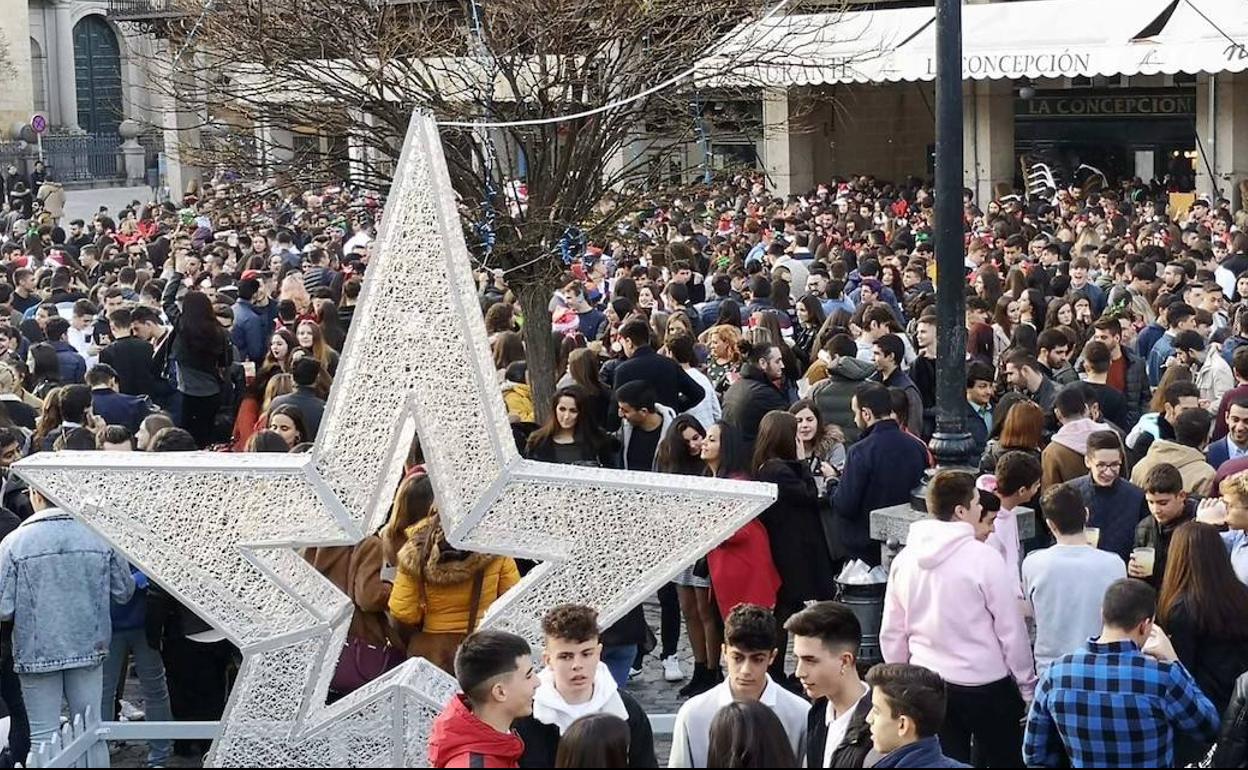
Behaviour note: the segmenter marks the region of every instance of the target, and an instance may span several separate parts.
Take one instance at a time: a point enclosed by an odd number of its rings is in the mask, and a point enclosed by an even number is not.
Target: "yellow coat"
[[[423,605],[420,598],[419,573],[420,552],[425,533],[432,522],[433,516],[416,524],[408,530],[409,541],[400,549],[398,571],[389,600],[389,611],[397,621],[414,626],[420,625],[425,633],[466,633],[468,629],[473,579],[477,572],[484,571],[476,627],[492,603],[521,579],[513,558],[457,551],[446,551],[434,544],[424,571],[426,590]]]
[[[535,412],[531,394],[531,387],[526,383],[513,383],[509,382],[504,384],[502,393],[509,415],[520,422],[535,423]]]

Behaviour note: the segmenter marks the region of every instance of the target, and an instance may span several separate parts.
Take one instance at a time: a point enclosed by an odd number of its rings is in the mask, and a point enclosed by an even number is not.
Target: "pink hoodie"
[[[885,661],[923,665],[952,684],[977,687],[1012,675],[1025,699],[1031,701],[1036,682],[1033,656],[1021,608],[1015,597],[1014,586],[1001,555],[994,548],[976,540],[971,524],[927,519],[911,524],[906,546],[893,562],[886,595],[880,639]]]

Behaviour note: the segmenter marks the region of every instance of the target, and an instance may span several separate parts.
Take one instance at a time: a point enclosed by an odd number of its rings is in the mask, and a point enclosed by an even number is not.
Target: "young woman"
[[[519,581],[520,576],[513,558],[457,550],[447,541],[434,505],[425,517],[407,530],[407,541],[399,550],[396,575],[389,601],[390,614],[408,634],[407,657],[423,657],[449,673],[453,672],[455,652],[464,638],[476,629],[485,613],[494,601]]]
[[[1055,328],[1059,326],[1073,326],[1075,319],[1073,303],[1064,297],[1057,297],[1050,302],[1046,316],[1044,328]]]
[[[630,768],[629,753],[631,735],[628,723],[618,716],[603,712],[595,712],[581,717],[572,722],[559,740],[555,763],[555,768]]]
[[[232,346],[228,334],[218,322],[211,302],[205,293],[189,290],[183,297],[180,313],[175,309],[176,322],[171,354],[178,367],[177,387],[181,397],[181,426],[191,434],[199,447],[204,448],[213,442],[216,416],[223,401],[225,374],[234,361]],[[166,312],[173,303],[167,302]]]
[[[288,453],[291,447],[277,430],[266,429],[254,433],[247,439],[244,451],[248,453]]]
[[[248,382],[236,415],[233,433],[233,445],[236,451],[246,447],[267,405],[266,392],[272,379],[280,374],[289,373],[294,351],[298,349],[295,336],[285,329],[277,329],[270,337],[268,353],[256,372],[255,377]]]
[[[1043,410],[1033,402],[1015,394],[1006,394],[994,413],[994,433],[996,437],[990,439],[981,458],[980,469],[982,473],[995,473],[996,465],[1001,456],[1010,451],[1022,451],[1040,459],[1045,419]]]
[[[992,326],[994,342],[994,356],[993,361],[994,369],[998,364],[1003,354],[1010,346],[1015,327],[1021,321],[1020,306],[1025,303],[1006,294],[999,298],[994,309],[994,322]]]
[[[1227,548],[1215,527],[1200,522],[1189,522],[1179,527],[1172,536],[1168,552],[1164,578],[1158,599],[1157,622],[1167,633],[1181,662],[1191,671],[1201,690],[1222,713],[1229,704],[1236,679],[1248,669],[1248,588],[1238,580],[1227,556]]]
[[[495,366],[500,384],[505,380],[506,370],[511,364],[526,360],[525,348],[522,335],[517,332],[503,332],[498,335],[492,344],[492,349]]]
[[[578,385],[558,390],[554,398],[550,416],[545,424],[532,433],[528,440],[526,454],[529,459],[562,464],[612,468],[619,467],[619,443],[600,429],[592,415],[590,399]]]
[[[304,418],[298,407],[291,404],[284,404],[272,408],[267,414],[267,421],[268,430],[276,432],[291,449],[307,440],[308,434]]]
[[[326,343],[320,325],[314,321],[306,320],[298,324],[296,332],[296,338],[300,349],[316,358],[331,377],[335,375],[338,366],[339,356],[337,352]]]
[[[797,420],[797,436],[800,443],[798,457],[808,463],[812,474],[820,485],[820,493],[827,479],[838,476],[843,469],[846,461],[847,453],[843,434],[838,426],[825,425],[822,414],[813,400],[808,398],[797,401],[788,410]]]
[[[715,619],[714,611],[719,610],[718,621],[706,629],[705,636],[707,647],[705,681],[717,683],[723,678],[719,665],[722,621],[738,603],[748,603],[774,609],[781,579],[776,569],[766,528],[756,517],[707,555],[707,564],[715,601],[715,606],[700,607],[704,617]],[[749,455],[739,431],[721,420],[708,427],[701,449],[701,457],[706,467],[706,474],[717,478],[748,480]]]
[[[314,300],[313,305],[315,310],[316,322],[319,326],[326,344],[337,353],[341,353],[346,340],[346,330],[343,326],[337,305],[330,299],[321,298]]]
[[[670,598],[668,593],[660,588],[659,595],[662,612],[662,659],[675,655],[679,634],[679,617],[683,615],[694,656],[694,674],[689,683],[679,691],[683,698],[703,692],[715,685],[710,674],[709,661],[718,659],[718,653],[711,651],[707,637],[708,628],[715,627],[715,617],[710,612],[709,590],[711,585],[704,568],[692,564],[674,578],[675,596]],[[688,414],[678,416],[659,445],[656,460],[660,472],[701,477],[707,470],[702,458],[702,446],[707,431],[696,418]],[[674,607],[671,598],[677,599]]]
[[[39,343],[30,347],[28,355],[28,364],[30,371],[29,385],[26,389],[39,399],[45,399],[51,391],[61,385],[61,379],[59,363],[55,349],[49,343]]]
[[[807,294],[800,299],[797,306],[797,323],[794,328],[794,348],[803,371],[808,368],[815,353],[813,349],[815,339],[826,320],[820,301],[813,295]]]
[[[835,577],[821,522],[818,489],[807,464],[797,457],[797,419],[787,412],[773,411],[766,414],[761,421],[751,464],[756,480],[777,484],[778,499],[759,516],[768,533],[774,562],[779,570],[782,581],[776,604],[776,615],[780,625],[803,606],[806,601],[831,599]],[[784,681],[785,655],[778,655],[771,668],[772,677],[777,681]],[[782,642],[778,649],[786,649]]]
[[[709,748],[706,766],[714,768],[796,768],[800,766],[794,753],[784,726],[771,708],[757,701],[735,701],[722,707],[713,718],[709,730]]]
[[[589,414],[593,419],[595,424],[600,427],[607,425],[611,403],[611,391],[602,383],[599,373],[600,367],[597,353],[587,347],[573,350],[568,360],[568,375],[572,385],[579,387],[583,392],[588,402]]]

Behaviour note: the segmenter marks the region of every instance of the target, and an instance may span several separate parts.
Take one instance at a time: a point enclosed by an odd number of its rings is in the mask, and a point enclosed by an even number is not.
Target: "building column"
[[[73,33],[74,25],[72,12],[73,8],[69,0],[54,5],[56,77],[58,81],[60,118],[59,125],[71,131],[81,130],[77,123],[78,111]]]
[[[193,99],[184,98],[188,85],[172,69],[173,54],[167,41],[162,44],[163,49],[157,57],[157,75],[166,84],[160,87],[158,99],[163,121],[164,149],[166,161],[166,183],[172,200],[180,205],[189,184],[202,179],[202,170],[184,157],[190,152],[203,146],[200,127],[203,123],[198,116],[188,111],[187,104],[194,104]]]
[[[1248,74],[1221,73],[1215,76],[1199,75],[1197,85],[1197,105],[1196,128],[1200,142],[1196,167],[1198,192],[1213,195],[1216,183],[1218,193],[1230,200],[1235,210],[1245,203],[1239,189],[1240,182],[1248,177]],[[1214,84],[1211,89],[1210,80],[1211,76]]]
[[[0,0],[0,11],[3,21],[0,25],[7,40],[10,60],[14,65],[6,80],[5,86],[0,92],[0,125],[3,135],[11,137],[13,125],[27,123],[33,113],[33,76],[31,62],[29,11],[27,0]]]
[[[365,134],[376,132],[375,119],[371,113],[356,109],[349,109],[348,145],[348,177],[353,184],[365,184],[376,181],[376,153]]]
[[[767,88],[763,96],[763,156],[764,168],[776,196],[805,193],[814,186],[814,168],[812,150],[812,137],[801,124],[792,120],[791,102],[794,97],[785,88]]]
[[[974,191],[976,205],[983,210],[987,203],[997,197],[999,188],[1012,189],[1015,175],[1014,91],[1012,81],[969,81],[964,84],[963,128],[964,136],[964,187]]]

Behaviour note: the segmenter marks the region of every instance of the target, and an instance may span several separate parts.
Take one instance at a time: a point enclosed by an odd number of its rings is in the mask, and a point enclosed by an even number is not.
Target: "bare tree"
[[[786,40],[815,45],[833,29],[809,29],[802,35],[769,33],[751,23],[777,14],[777,0],[418,0],[216,0],[207,10],[188,4],[186,18],[170,27],[170,48],[183,51],[174,73],[156,81],[209,129],[201,145],[181,147],[182,157],[206,167],[222,166],[248,174],[280,167],[279,182],[299,186],[341,171],[342,143],[351,142],[353,176],[386,186],[413,108],[430,111],[443,123],[475,124],[443,128],[448,161],[481,267],[503,269],[524,310],[530,376],[539,413],[546,411],[557,375],[548,303],[567,268],[564,248],[573,237],[609,243],[620,219],[661,186],[688,179],[688,147],[697,145],[716,118],[703,104],[758,105],[759,95],[748,74],[774,64],[792,65]],[[338,138],[330,152],[290,147],[290,130]],[[749,109],[734,111],[735,130],[757,133],[762,128]],[[712,69],[694,78],[680,77],[710,56]],[[525,198],[519,201],[515,181],[523,177]]]

